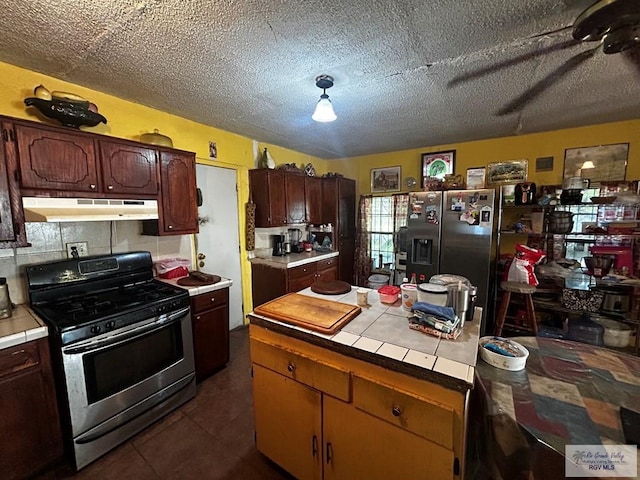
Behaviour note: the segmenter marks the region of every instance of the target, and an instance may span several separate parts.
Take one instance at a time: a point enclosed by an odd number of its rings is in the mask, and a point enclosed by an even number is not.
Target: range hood
[[[26,222],[65,222],[127,220],[145,220],[158,218],[158,206],[156,200],[93,199],[56,198],[34,197],[23,197],[23,206]]]

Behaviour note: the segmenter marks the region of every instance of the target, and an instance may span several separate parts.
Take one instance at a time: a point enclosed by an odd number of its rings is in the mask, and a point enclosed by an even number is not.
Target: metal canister
[[[472,286],[469,288],[468,307],[466,314],[466,321],[472,321],[473,319],[476,301],[477,301],[477,290],[478,290],[476,286]]]
[[[7,318],[12,316],[12,304],[10,299],[7,281],[5,277],[0,277],[0,318]]]

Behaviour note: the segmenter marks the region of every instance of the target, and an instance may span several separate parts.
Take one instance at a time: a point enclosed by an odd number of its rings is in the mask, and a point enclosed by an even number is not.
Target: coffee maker
[[[272,235],[272,244],[273,248],[272,255],[275,256],[283,256],[286,254],[285,249],[285,235]]]

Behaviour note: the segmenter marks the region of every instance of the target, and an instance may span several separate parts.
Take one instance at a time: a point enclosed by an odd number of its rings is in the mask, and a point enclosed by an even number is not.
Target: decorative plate
[[[305,166],[304,171],[307,176],[316,176],[316,172],[314,166],[310,163],[309,163]]]

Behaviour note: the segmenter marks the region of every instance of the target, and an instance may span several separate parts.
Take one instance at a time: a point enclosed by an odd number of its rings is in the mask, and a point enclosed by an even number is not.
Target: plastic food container
[[[401,291],[402,305],[405,310],[410,311],[412,306],[417,300],[417,285],[413,284],[407,284],[409,283],[401,285]]]
[[[479,343],[480,356],[484,361],[493,366],[504,370],[517,371],[524,369],[530,352],[522,345],[512,340],[501,337],[487,336],[480,338]]]
[[[569,321],[568,338],[572,340],[595,345],[603,345],[603,339],[604,327],[597,323],[584,318],[577,321]]]
[[[154,267],[159,278],[167,279],[172,278],[177,278],[189,275],[189,269],[191,265],[189,259],[175,258],[169,258],[167,259],[161,260],[154,262]]]
[[[603,341],[605,346],[616,347],[622,348],[627,346],[631,337],[631,327],[621,322],[599,316],[591,316],[590,319],[604,327]]]
[[[398,295],[401,291],[400,287],[389,285],[384,285],[379,288],[378,291],[380,298],[381,303],[391,304],[395,303],[398,299]]]
[[[428,283],[423,283],[418,285],[417,294],[417,298],[419,302],[424,302],[440,306],[447,306],[448,300],[448,288],[447,286]]]
[[[389,276],[381,274],[375,274],[368,277],[368,287],[376,290],[380,289],[383,285],[388,285],[389,281]]]

